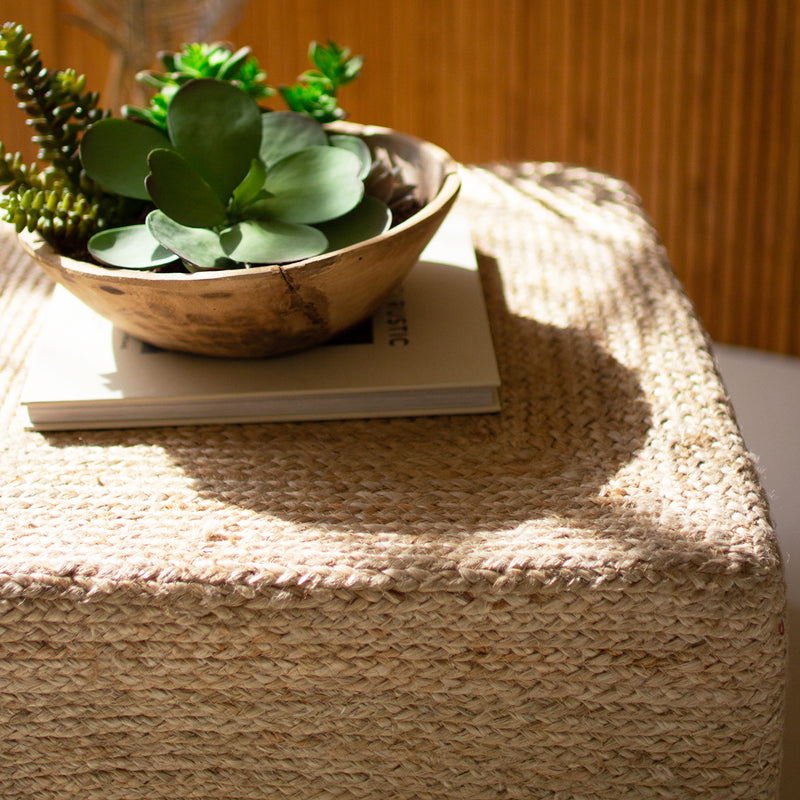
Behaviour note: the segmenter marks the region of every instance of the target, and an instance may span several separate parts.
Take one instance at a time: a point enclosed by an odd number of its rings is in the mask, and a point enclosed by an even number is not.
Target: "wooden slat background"
[[[274,84],[289,83],[305,68],[308,41],[331,38],[366,56],[365,74],[341,96],[352,119],[391,126],[433,140],[464,162],[525,159],[576,162],[623,177],[639,192],[706,327],[717,340],[800,355],[800,3],[796,0],[336,0],[251,0],[241,20],[226,37],[237,45],[250,44]],[[92,77],[92,88],[102,90],[109,56],[101,43],[65,19],[69,0],[0,0],[0,16],[26,24],[49,67],[71,66]],[[0,90],[0,138],[13,150],[27,147],[9,92]]]

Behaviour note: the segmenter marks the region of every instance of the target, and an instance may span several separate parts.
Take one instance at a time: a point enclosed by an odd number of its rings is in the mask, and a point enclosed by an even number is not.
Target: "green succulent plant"
[[[342,247],[381,233],[391,225],[391,213],[384,202],[365,193],[364,180],[373,166],[368,146],[355,136],[330,134],[312,117],[294,112],[263,112],[252,97],[232,83],[215,79],[194,79],[182,85],[169,100],[165,131],[128,119],[102,119],[87,129],[79,153],[87,174],[108,191],[132,198],[150,199],[155,206],[144,224],[99,232],[89,242],[89,249],[96,259],[112,266],[150,268],[162,267],[172,253],[191,271],[294,261]]]
[[[0,63],[39,146],[36,164],[26,164],[20,153],[9,153],[0,142],[0,209],[17,230],[37,231],[58,252],[84,259],[90,253],[98,261],[114,266],[156,269],[180,262],[191,271],[293,261],[347,246],[380,233],[408,214],[407,189],[391,167],[374,162],[366,143],[356,137],[329,133],[321,124],[347,116],[338,105],[337,91],[360,74],[363,59],[329,41],[327,45],[311,44],[308,54],[314,67],[299,77],[297,85],[279,89],[290,111],[264,111],[257,102],[275,93],[248,47],[235,50],[221,43],[185,45],[180,52],[160,54],[163,70],[140,73],[140,80],[157,90],[148,108],[124,107],[124,119],[114,118],[98,107],[99,94],[85,91],[85,78],[71,70],[47,71],[23,26],[8,21],[0,30]]]
[[[159,53],[163,70],[144,70],[137,75],[138,80],[156,91],[147,108],[124,106],[123,111],[125,117],[145,121],[162,130],[166,130],[167,109],[177,90],[188,81],[201,78],[214,78],[232,83],[258,101],[276,94],[274,89],[266,83],[266,75],[248,46],[235,51],[226,43],[194,43],[185,45],[180,51]],[[363,57],[350,55],[350,50],[330,41],[325,46],[313,41],[309,47],[309,58],[314,67],[299,76],[297,83],[291,86],[282,86],[279,90],[289,110],[309,115],[322,124],[344,118],[347,114],[338,104],[338,90],[359,76],[363,63]]]
[[[141,213],[141,203],[107,193],[83,172],[77,151],[81,135],[93,123],[108,115],[98,107],[98,94],[85,91],[85,78],[72,70],[50,71],[44,68],[38,51],[22,25],[7,21],[0,29],[0,62],[4,67],[4,78],[11,86],[19,106],[29,117],[27,121],[34,131],[32,139],[38,146],[37,163],[26,165],[20,153],[9,153],[0,142],[0,183],[5,189],[0,199],[5,220],[11,222],[19,233],[23,230],[36,231],[59,252],[72,255],[85,252],[86,241],[95,232],[109,225],[120,225],[133,220]]]
[[[226,43],[194,43],[184,45],[180,51],[158,53],[163,70],[146,70],[137,74],[138,81],[156,90],[147,109],[128,105],[123,107],[124,117],[142,120],[162,130],[167,130],[167,109],[172,98],[179,88],[190,80],[201,78],[214,78],[232,83],[240,88],[257,101],[275,94],[275,90],[266,84],[266,74],[252,55],[250,47],[244,47],[235,51]]]
[[[354,80],[360,73],[363,63],[363,56],[351,56],[349,49],[341,47],[330,40],[326,46],[312,41],[309,47],[309,59],[316,68],[308,70],[301,75],[295,85],[280,87],[280,92],[289,109],[301,113],[305,113],[323,123],[331,122],[346,117],[345,112],[339,107],[337,97],[338,89]]]

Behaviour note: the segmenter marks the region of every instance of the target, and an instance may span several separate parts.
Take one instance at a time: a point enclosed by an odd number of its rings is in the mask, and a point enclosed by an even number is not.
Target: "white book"
[[[53,430],[189,424],[311,420],[497,412],[499,408],[499,376],[469,228],[463,218],[450,214],[404,282],[357,335],[290,355],[259,359],[224,359],[176,353],[154,348],[117,329],[59,286],[55,290],[41,336],[35,347],[22,397],[32,429]]]

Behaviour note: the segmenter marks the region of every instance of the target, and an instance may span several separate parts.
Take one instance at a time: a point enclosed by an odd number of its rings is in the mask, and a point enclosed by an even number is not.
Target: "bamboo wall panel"
[[[366,56],[365,74],[342,92],[342,102],[354,119],[392,126],[436,141],[461,161],[552,160],[580,163],[615,174],[635,186],[662,236],[676,270],[714,339],[800,355],[800,225],[800,2],[796,0],[337,0],[252,0],[238,25],[226,35],[234,44],[251,44],[274,85],[291,82],[305,67],[308,41],[331,38]],[[49,66],[73,66],[95,78],[94,87],[101,90],[108,57],[102,45],[63,17],[71,9],[67,0],[0,0],[0,15],[26,23]],[[1,137],[12,150],[25,146],[8,92],[0,97]]]

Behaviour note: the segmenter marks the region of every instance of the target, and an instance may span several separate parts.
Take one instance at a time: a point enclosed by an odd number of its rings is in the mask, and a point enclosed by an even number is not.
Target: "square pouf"
[[[781,562],[765,499],[698,322],[638,201],[626,184],[583,169],[530,163],[495,168],[464,167],[459,207],[472,226],[503,385],[500,414],[333,422],[183,427],[41,434],[24,430],[17,404],[26,362],[50,287],[7,235],[2,239],[2,438],[0,460],[0,792],[4,799],[171,800],[322,798],[401,800],[776,798],[779,775],[785,671],[784,588]]]

